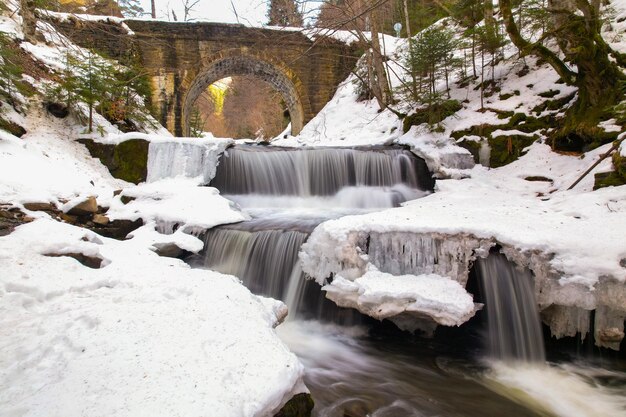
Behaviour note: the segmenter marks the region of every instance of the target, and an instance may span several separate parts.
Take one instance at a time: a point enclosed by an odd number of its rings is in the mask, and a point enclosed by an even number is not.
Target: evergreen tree
[[[445,80],[447,90],[448,86],[449,74],[458,66],[458,62],[453,57],[453,53],[457,45],[450,30],[437,26],[432,26],[420,32],[412,43],[407,60],[408,67],[416,74],[426,81],[427,91],[426,99],[431,100],[437,96],[437,92],[436,88],[437,82],[442,76]],[[422,91],[423,86],[420,81],[419,91]]]
[[[271,0],[270,3],[268,13],[268,24],[273,26],[292,27],[301,27],[303,24],[303,17],[298,9],[294,0]]]

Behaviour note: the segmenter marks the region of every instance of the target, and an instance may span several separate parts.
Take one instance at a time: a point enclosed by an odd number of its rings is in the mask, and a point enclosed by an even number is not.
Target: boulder
[[[96,198],[94,196],[90,196],[84,201],[79,203],[68,210],[67,210],[66,214],[80,216],[89,215],[94,214],[98,212],[98,206]]]

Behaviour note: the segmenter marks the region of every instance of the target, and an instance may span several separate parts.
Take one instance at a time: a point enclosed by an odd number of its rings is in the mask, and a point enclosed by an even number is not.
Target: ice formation
[[[147,182],[153,182],[165,178],[181,177],[194,178],[200,178],[201,184],[208,184],[215,176],[219,158],[232,141],[225,139],[205,139],[196,138],[190,139],[173,138],[167,141],[151,141],[149,146],[148,161],[148,169]]]

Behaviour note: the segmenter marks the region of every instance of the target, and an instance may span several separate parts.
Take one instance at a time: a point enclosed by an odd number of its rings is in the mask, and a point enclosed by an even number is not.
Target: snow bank
[[[125,188],[121,193],[112,200],[107,215],[111,220],[122,219],[135,221],[140,218],[145,222],[153,221],[159,223],[167,230],[173,231],[178,225],[183,231],[191,232],[209,229],[220,224],[232,223],[247,220],[248,216],[235,207],[233,203],[219,195],[219,191],[215,188],[198,186],[198,178],[181,178],[166,179]],[[122,200],[123,196],[131,199],[126,205]]]
[[[271,416],[293,395],[304,390],[302,382],[303,368],[272,330],[284,312],[283,303],[254,296],[235,278],[208,271],[191,269],[179,260],[159,257],[145,247],[145,241],[136,237],[126,241],[110,240],[79,228],[44,219],[20,227],[10,235],[0,238],[0,311],[0,334],[4,346],[0,361],[0,408],[6,413],[25,416],[138,415],[190,416],[209,413],[219,417]],[[71,258],[44,256],[57,253],[81,253],[106,259],[107,265],[99,270],[87,268]]]
[[[59,206],[65,201],[70,200],[78,196],[96,196],[103,205],[112,197],[113,190],[124,186],[124,181],[114,179],[106,169],[97,161],[90,157],[83,145],[58,136],[51,125],[37,118],[34,123],[42,122],[38,129],[28,129],[33,131],[22,138],[18,138],[0,130],[0,198],[0,202],[16,204],[31,202],[52,202]]]

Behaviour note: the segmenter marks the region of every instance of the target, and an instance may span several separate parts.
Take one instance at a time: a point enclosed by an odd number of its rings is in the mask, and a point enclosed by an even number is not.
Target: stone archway
[[[220,56],[210,62],[204,69],[200,70],[198,74],[191,82],[184,99],[183,112],[183,133],[189,135],[189,120],[194,103],[203,92],[213,83],[223,78],[235,76],[251,76],[267,83],[280,93],[286,104],[290,115],[292,135],[297,135],[303,128],[306,112],[306,101],[299,88],[301,84],[297,79],[285,66],[273,63],[268,60],[247,54],[237,54],[229,56]]]

